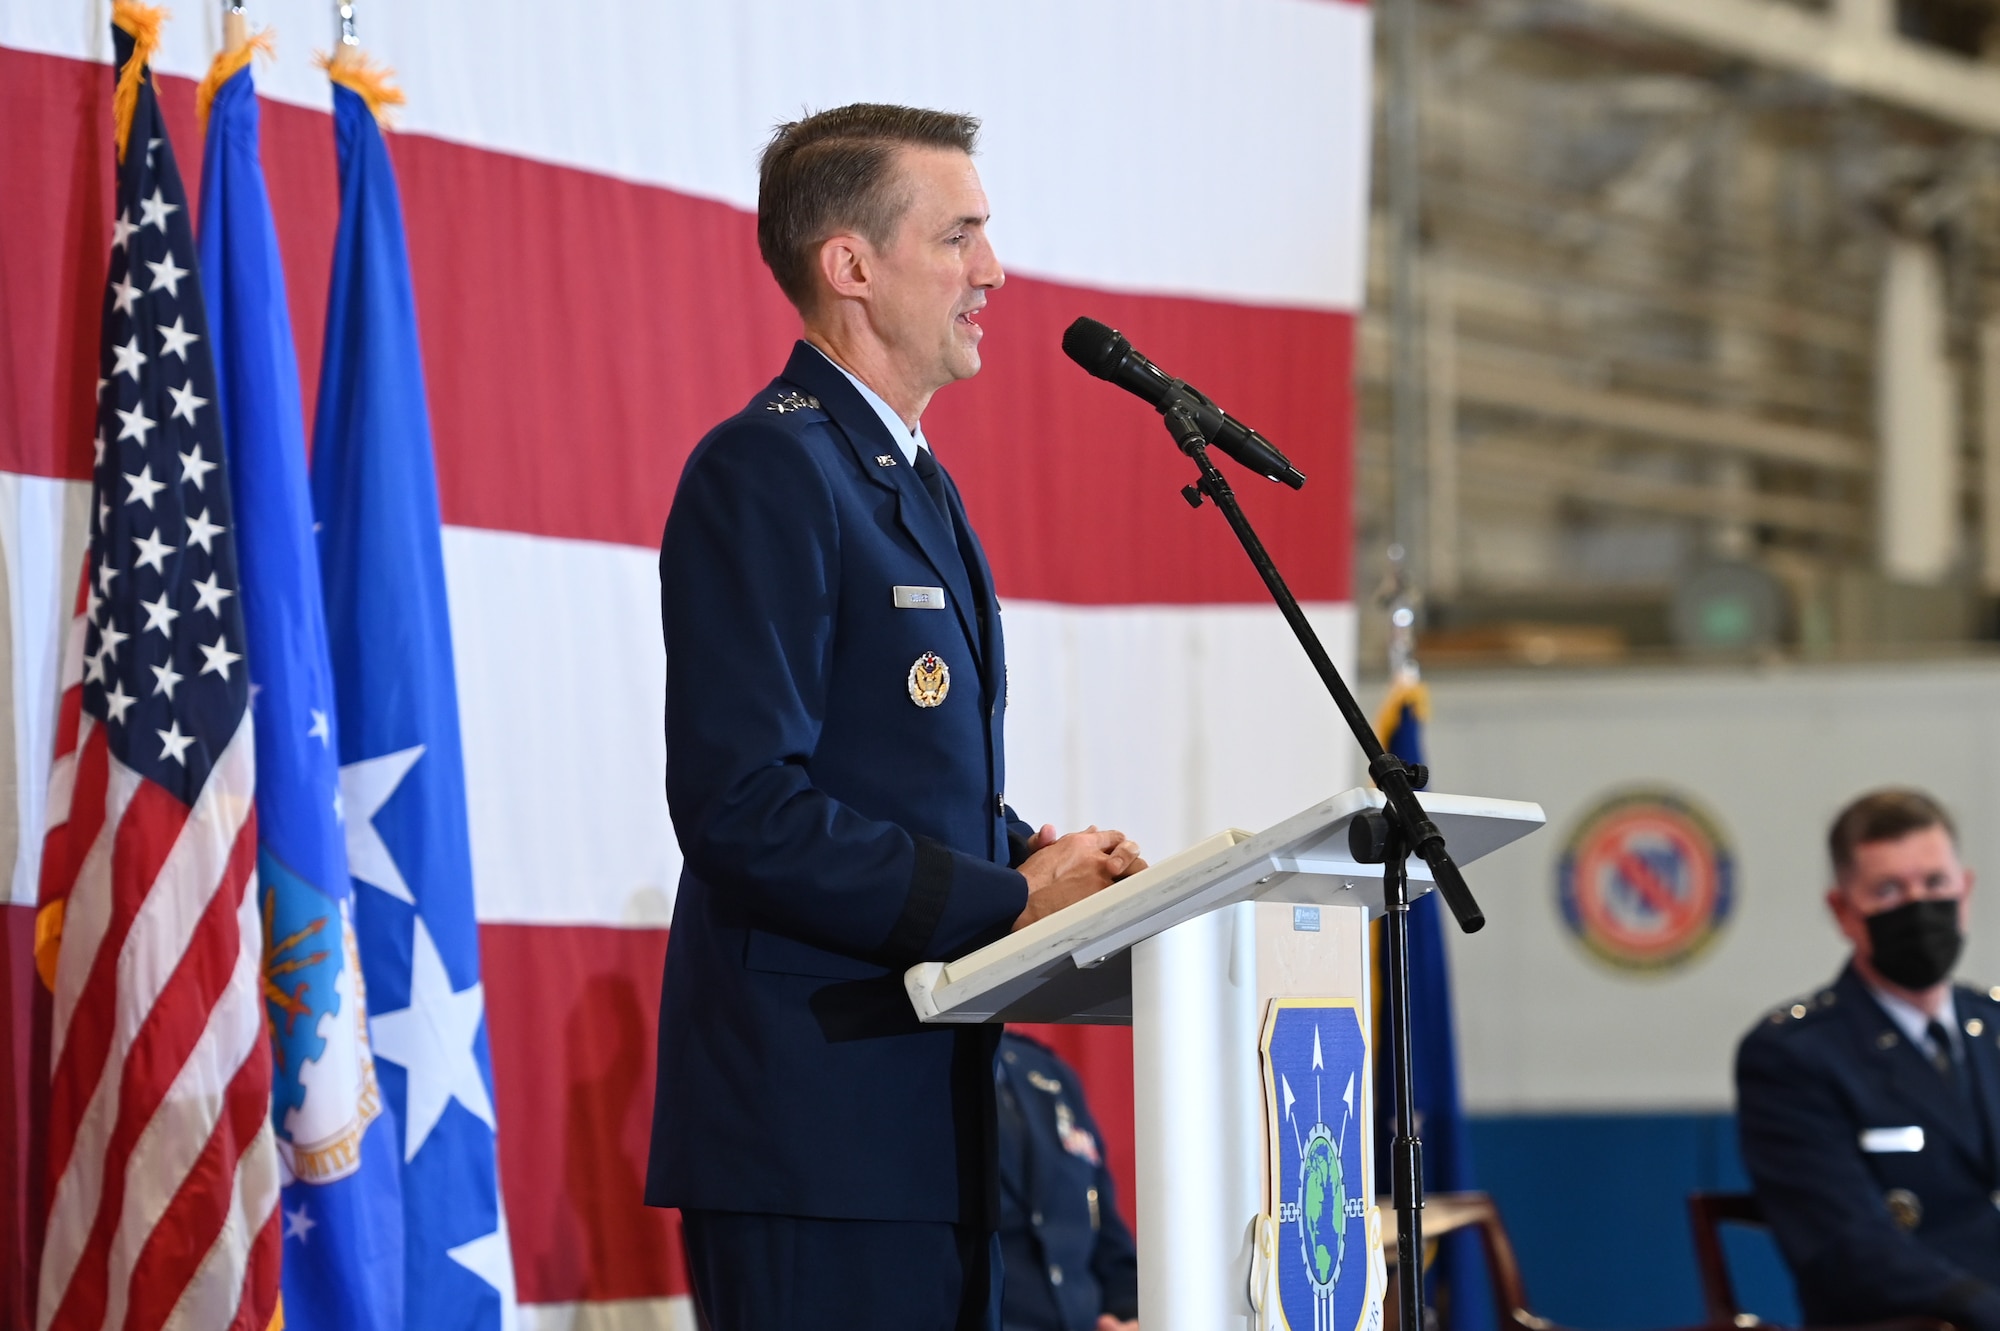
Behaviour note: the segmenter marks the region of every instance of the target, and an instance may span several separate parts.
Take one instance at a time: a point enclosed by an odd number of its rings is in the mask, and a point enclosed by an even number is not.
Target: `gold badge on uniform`
[[[1906,1231],[1914,1231],[1922,1221],[1923,1208],[1917,1195],[1906,1189],[1897,1188],[1886,1193],[1884,1200],[1892,1221],[1900,1228]]]
[[[929,708],[938,706],[946,699],[950,684],[949,667],[934,652],[925,652],[912,666],[908,675],[908,691],[913,702],[920,707]]]

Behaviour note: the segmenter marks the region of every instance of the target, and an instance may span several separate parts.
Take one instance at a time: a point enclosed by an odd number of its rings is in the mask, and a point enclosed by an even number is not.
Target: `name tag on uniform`
[[[946,609],[945,589],[935,587],[906,586],[899,585],[892,587],[894,606],[900,609]]]
[[[1924,1129],[1918,1125],[1864,1129],[1860,1134],[1860,1147],[1863,1152],[1872,1154],[1917,1153],[1924,1149],[1925,1141]]]

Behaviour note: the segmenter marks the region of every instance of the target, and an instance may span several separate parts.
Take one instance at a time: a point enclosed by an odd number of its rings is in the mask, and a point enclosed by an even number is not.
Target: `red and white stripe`
[[[1011,674],[1008,799],[1037,821],[1119,824],[1150,848],[1173,849],[1225,825],[1260,826],[1352,781],[1346,743],[1314,678],[1218,516],[1180,502],[1185,465],[1145,406],[1074,369],[1057,349],[1063,325],[1080,313],[1102,319],[1277,440],[1312,479],[1299,495],[1244,478],[1245,503],[1340,661],[1349,659],[1353,340],[1363,283],[1369,108],[1369,10],[1341,0],[1030,0],[939,14],[909,0],[758,0],[754,4],[596,0],[556,9],[522,0],[413,0],[361,11],[362,38],[412,96],[392,143],[405,205],[438,456],[478,898],[488,999],[509,1222],[526,1327],[664,1327],[686,1316],[676,1217],[638,1205],[650,1115],[657,993],[680,858],[662,796],[656,544],[683,458],[706,427],[739,408],[779,367],[798,325],[757,258],[753,224],[755,152],[776,121],[855,98],[947,106],[985,119],[980,164],[1009,281],[988,306],[982,375],[942,392],[924,424],[979,523],[1005,605]],[[77,159],[102,153],[110,42],[93,7],[0,0],[0,127],[0,158],[22,212],[0,235],[0,284],[27,309],[51,312],[34,339],[0,340],[21,379],[57,387],[0,404],[0,543],[70,540],[82,505],[45,493],[87,473],[93,352],[44,335],[80,298],[94,319],[102,267],[49,262],[72,235],[109,234],[108,206]],[[331,47],[330,11],[315,0],[256,0],[251,17],[278,29],[280,60],[260,68],[265,162],[287,266],[306,402],[314,398],[337,206],[326,84],[309,53]],[[1129,1093],[1120,1031],[1070,1032],[1129,1187]],[[156,69],[197,79],[220,42],[220,16],[196,5],[167,26]],[[161,94],[188,179],[198,171],[189,82],[166,77]],[[34,720],[35,659],[20,650],[53,631],[33,623],[15,631],[15,681]]]
[[[111,756],[103,729],[80,710],[81,632],[73,628],[64,664],[59,751],[50,785],[50,826],[44,855],[45,899],[64,902],[51,1025],[46,1154],[49,1204],[36,1303],[38,1331],[142,1331],[170,1327],[263,1329],[274,1301],[278,1267],[278,1164],[269,1117],[271,1073],[261,997],[262,925],[256,897],[253,741],[248,714],[226,746],[192,808]]]

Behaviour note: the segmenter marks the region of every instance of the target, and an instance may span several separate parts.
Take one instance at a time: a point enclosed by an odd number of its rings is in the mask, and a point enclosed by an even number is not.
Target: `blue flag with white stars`
[[[303,1331],[397,1331],[404,1326],[403,1223],[398,1145],[383,1106],[369,1044],[339,799],[334,692],[308,486],[301,398],[280,253],[260,162],[258,99],[247,67],[224,82],[211,106],[203,168],[199,247],[236,528],[257,763],[258,889],[266,941],[264,997],[274,1056],[272,1116],[284,1168],[282,1285],[288,1326]]]
[[[333,672],[349,871],[356,883],[356,920],[380,1085],[400,1131],[405,1239],[406,1323],[429,1331],[470,1331],[514,1324],[514,1281],[498,1175],[491,1065],[486,1031],[438,496],[417,323],[398,189],[385,142],[365,100],[343,85],[333,89],[341,197],[311,471]]]
[[[107,730],[112,757],[191,807],[212,778],[233,794],[249,797],[255,766],[240,734],[249,694],[228,486],[215,474],[224,465],[213,361],[185,194],[158,105],[148,86],[140,96],[120,177],[106,306],[85,614],[82,710]],[[131,37],[116,31],[120,60],[131,57]]]

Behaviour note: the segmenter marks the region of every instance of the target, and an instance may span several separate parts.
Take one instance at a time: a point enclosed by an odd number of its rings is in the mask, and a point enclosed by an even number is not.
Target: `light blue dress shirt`
[[[865,383],[818,348],[813,347],[849,380],[878,415],[899,447],[906,464],[914,465],[917,447],[929,451],[929,446],[919,427],[912,430],[885,400]]]
[[[1914,1047],[1934,1056],[1935,1052],[1928,1030],[1931,1016],[1901,999],[1868,984],[1870,994]],[[1955,1014],[1955,1001],[1948,988],[1943,1007],[1935,1019],[1942,1025],[1947,1034],[1954,1063],[1961,1060],[1961,1037]]]

